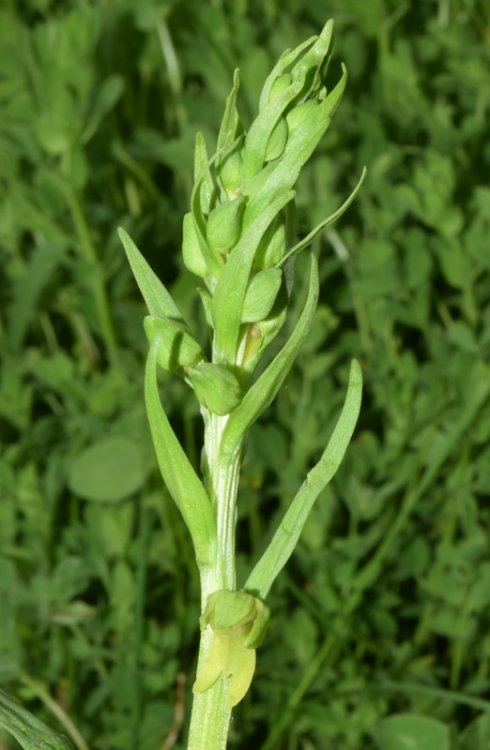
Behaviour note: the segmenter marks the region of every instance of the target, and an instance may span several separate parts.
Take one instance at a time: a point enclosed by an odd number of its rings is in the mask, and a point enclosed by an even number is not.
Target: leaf
[[[266,105],[254,121],[247,134],[244,147],[243,176],[245,181],[251,179],[260,172],[266,159],[267,146],[272,132],[277,123],[289,105],[300,91],[302,86],[302,81],[298,81],[288,86],[283,92]]]
[[[8,336],[11,345],[14,350],[18,350],[22,345],[29,325],[35,314],[43,289],[53,277],[57,268],[61,264],[64,253],[61,249],[49,244],[45,247],[41,247],[34,253],[31,261],[24,274],[19,277],[13,285],[13,301],[10,308]]]
[[[356,424],[360,409],[362,390],[362,372],[358,362],[353,360],[351,366],[347,394],[341,414],[327,446],[319,461],[309,472],[303,484],[286,512],[282,521],[268,547],[254,568],[245,585],[245,589],[255,593],[262,598],[266,597],[273,582],[291,555],[295,548],[309,513],[320,492],[325,488],[335,474],[345,454]]]
[[[335,222],[341,217],[354,200],[359,190],[363,183],[367,173],[366,167],[364,167],[358,182],[349,196],[337,210],[321,222],[303,239],[287,252],[285,256],[275,266],[280,267],[290,258],[308,246],[321,231]]]
[[[260,97],[259,104],[259,111],[262,111],[269,101],[272,88],[275,81],[279,76],[286,72],[286,70],[299,56],[304,50],[312,45],[318,38],[316,35],[309,38],[293,49],[286,50],[281,56],[264,83]]]
[[[194,189],[193,194],[198,196],[200,208],[203,212],[208,213],[210,209],[213,196],[215,192],[212,176],[210,170],[210,164],[205,140],[202,132],[197,132],[195,138],[194,165]],[[191,206],[195,203],[192,197]]]
[[[331,18],[325,24],[320,34],[315,39],[314,43],[311,47],[298,61],[294,66],[292,71],[293,81],[297,78],[303,81],[309,82],[309,87],[306,91],[302,90],[302,95],[305,100],[316,92],[319,87],[318,78],[319,71],[322,65],[327,58],[332,38],[334,22]],[[310,75],[313,68],[315,71],[315,76]]]
[[[467,726],[458,738],[456,746],[457,750],[487,750],[490,745],[490,710],[485,713],[482,713]]]
[[[145,482],[145,473],[142,458],[138,444],[125,438],[118,438],[114,437],[105,439],[89,447],[76,457],[69,471],[68,484],[72,492],[85,499],[103,503],[114,503],[122,500],[140,489]]]
[[[308,117],[303,117],[289,134],[286,146],[281,158],[270,163],[245,185],[244,194],[254,196],[245,214],[244,223],[252,222],[256,216],[262,213],[270,202],[271,196],[293,187],[296,182],[303,167],[312,154],[331,123],[331,119],[345,88],[347,77],[345,67],[342,76],[336,85],[324,100],[314,106]]]
[[[333,29],[333,22],[328,20],[320,35],[312,39],[313,44],[304,55],[300,57],[301,52],[309,43],[300,45],[293,53],[285,55],[292,61],[299,58],[298,62],[294,64],[292,71],[292,83],[276,97],[269,101],[270,91],[277,75],[276,68],[268,78],[264,87],[264,93],[261,98],[258,116],[252,125],[246,139],[244,155],[244,179],[250,179],[259,172],[264,163],[270,136],[279,119],[289,105],[299,94],[305,100],[317,93],[318,73],[319,69],[326,57],[330,45]],[[343,91],[337,86],[322,104],[322,113],[325,109],[324,104],[337,92],[339,99]],[[284,68],[284,59],[282,59],[277,72],[282,72]],[[340,83],[344,82],[345,72]],[[324,129],[329,126],[327,121]],[[325,121],[328,117],[325,111]]]
[[[83,141],[86,142],[93,136],[103,120],[113,108],[122,95],[124,88],[124,78],[117,74],[113,74],[104,80],[101,84],[94,101],[91,106],[89,119],[83,134]]]
[[[236,138],[240,133],[242,129],[239,115],[237,109],[237,96],[240,82],[239,77],[239,69],[235,69],[234,73],[232,89],[226,101],[225,111],[222,120],[219,131],[216,150],[218,154],[222,154],[232,146]]]
[[[210,171],[205,142],[202,134],[198,133],[196,137],[195,150],[195,182],[191,197],[191,212],[194,223],[195,232],[202,256],[211,277],[218,278],[220,274],[223,261],[217,252],[213,252],[206,241],[206,221],[204,213],[209,213],[214,193],[214,188]]]
[[[241,403],[230,416],[223,433],[220,451],[225,458],[231,459],[240,445],[247,430],[260,415],[272,402],[289,371],[312,323],[317,303],[319,288],[317,260],[312,254],[311,262],[308,295],[303,310],[289,339],[283,348],[262,374],[250,388],[243,398]]]
[[[374,731],[374,737],[378,750],[450,750],[450,738],[448,726],[439,721],[422,715],[405,713],[390,716],[380,721]]]
[[[131,238],[123,228],[119,228],[118,233],[125,250],[130,265],[137,283],[151,316],[159,318],[172,318],[176,320],[183,320],[183,317],[169,293],[153,271]]]
[[[15,738],[24,750],[73,750],[73,746],[68,738],[54,731],[17,703],[0,689],[0,726]]]
[[[248,281],[253,260],[259,241],[276,215],[294,196],[294,191],[287,191],[276,196],[253,221],[244,228],[240,239],[229,255],[227,262],[221,273],[212,301],[212,309],[215,332],[215,340],[214,344],[217,363],[234,363],[238,346],[241,322],[241,318]],[[246,209],[244,219],[245,225],[247,213]]]
[[[158,463],[162,476],[169,491],[180,510],[191,535],[195,550],[197,565],[201,567],[211,563],[216,540],[216,526],[210,500],[202,484],[180,444],[169,422],[161,403],[158,391],[157,374],[157,363],[160,340],[157,334],[149,350],[145,372],[145,400],[148,417]]]

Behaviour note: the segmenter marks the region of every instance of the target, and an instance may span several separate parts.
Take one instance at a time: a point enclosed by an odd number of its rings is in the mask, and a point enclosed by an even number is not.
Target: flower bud
[[[280,95],[292,82],[292,78],[290,74],[285,73],[278,76],[275,79],[271,87],[269,95],[269,102]]]
[[[307,120],[313,113],[317,109],[318,105],[317,101],[309,100],[302,104],[294,107],[287,113],[286,120],[290,132],[293,132],[299,125]]]
[[[280,157],[284,151],[286,145],[288,134],[288,126],[285,119],[282,116],[277,122],[272,131],[268,141],[265,157],[265,161],[271,161]]]
[[[227,253],[236,243],[240,235],[243,211],[245,206],[245,200],[242,196],[220,204],[213,209],[209,215],[206,229],[208,241],[211,248],[223,254]]]
[[[183,322],[168,318],[159,318],[147,315],[144,320],[144,327],[150,346],[158,335],[159,343],[157,358],[157,362],[164,370],[173,371],[182,367],[188,367],[196,364],[203,359],[203,354],[199,345],[191,335]]]
[[[240,150],[238,146],[222,160],[219,165],[217,170],[220,182],[229,197],[233,198],[239,193],[242,176],[242,166],[243,162]]]
[[[197,276],[204,278],[209,274],[206,262],[201,249],[195,226],[193,217],[191,213],[187,213],[184,217],[183,224],[183,242],[182,246],[183,262],[187,269]]]
[[[282,214],[275,218],[263,236],[260,242],[254,258],[253,269],[260,270],[272,267],[282,259],[286,251],[286,233],[285,220]]]
[[[273,306],[282,282],[282,270],[275,268],[269,268],[255,274],[251,279],[248,286],[245,297],[241,320],[245,323],[259,322],[267,318]]]
[[[234,374],[224,366],[208,363],[203,363],[195,367],[189,368],[186,373],[192,384],[197,398],[202,405],[212,413],[221,416],[228,414],[239,404],[242,397],[242,391],[238,380]]]

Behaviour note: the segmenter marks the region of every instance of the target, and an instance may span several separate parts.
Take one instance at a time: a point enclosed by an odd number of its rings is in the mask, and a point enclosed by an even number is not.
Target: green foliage
[[[382,720],[376,728],[375,737],[376,744],[379,750],[398,750],[414,748],[420,748],[420,750],[450,750],[450,740],[448,728],[440,722],[427,717],[414,714],[397,714]]]
[[[190,294],[197,283],[180,260],[182,215],[188,210],[193,174],[194,132],[202,131],[211,149],[236,67],[241,66],[238,108],[247,130],[265,78],[278,54],[318,32],[330,15],[337,22],[331,84],[339,80],[341,59],[350,74],[341,108],[297,190],[297,217],[287,217],[297,244],[340,205],[366,163],[370,173],[346,218],[318,235],[320,307],[291,374],[277,384],[277,400],[251,430],[240,491],[238,579],[242,586],[309,470],[320,457],[338,416],[350,358],[359,354],[366,384],[361,422],[341,470],[316,503],[296,552],[269,595],[273,618],[250,695],[237,709],[230,747],[376,749],[382,722],[410,715],[406,730],[422,744],[423,718],[445,726],[451,749],[486,748],[489,736],[488,496],[490,485],[488,362],[490,345],[488,83],[488,8],[481,0],[400,3],[393,0],[247,3],[81,3],[35,0],[3,4],[0,20],[0,251],[1,255],[0,492],[0,682],[47,723],[75,739],[59,717],[71,718],[90,747],[156,749],[177,732],[174,748],[184,747],[180,708],[191,692],[198,616],[198,585],[190,540],[159,479],[142,402],[142,362],[148,344],[140,331],[144,310],[114,231],[122,223],[172,296],[202,350],[208,350],[203,313]],[[146,483],[125,499],[103,504],[74,492],[69,479],[80,455],[108,439],[131,441],[139,446]],[[198,470],[198,405],[183,380],[166,376],[160,393],[169,419]],[[220,138],[224,151],[216,166],[227,191],[232,192],[243,167],[239,153],[225,150],[238,135],[232,115]],[[285,230],[271,225],[253,269],[254,274],[277,263],[275,236]],[[205,274],[194,236],[192,273]],[[281,125],[270,142],[272,157],[281,150]],[[307,287],[292,298],[298,321]],[[296,277],[308,278],[307,263],[298,255]],[[280,344],[294,334],[294,322],[278,334]],[[219,256],[203,258],[218,270]]]
[[[51,730],[41,722],[19,706],[0,690],[0,726],[5,729],[14,736],[24,750],[73,750],[73,746],[67,739]]]

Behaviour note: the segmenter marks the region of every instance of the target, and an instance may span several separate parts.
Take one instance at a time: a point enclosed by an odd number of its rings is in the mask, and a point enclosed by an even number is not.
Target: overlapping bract
[[[196,136],[194,177],[195,181],[190,210],[183,222],[183,258],[185,266],[204,282],[199,292],[213,340],[212,364],[220,366],[214,371],[171,297],[151,271],[128,236],[121,234],[131,265],[149,308],[150,315],[144,326],[151,345],[158,331],[160,341],[158,363],[161,368],[178,372],[193,389],[204,411],[224,416],[238,406],[258,361],[285,321],[292,278],[292,256],[306,245],[305,241],[294,244],[294,187],[300,172],[328,127],[345,87],[346,71],[331,91],[327,91],[324,81],[329,55],[333,24],[329,20],[320,35],[283,54],[264,84],[256,119],[246,134],[238,112],[239,74],[237,70],[219,131],[216,153],[210,159],[202,134]],[[344,211],[358,187],[339,210],[309,235],[310,242],[314,234]],[[219,393],[228,383],[235,396],[220,398]],[[163,289],[163,304],[154,300]]]
[[[319,37],[283,55],[265,83],[259,106],[259,114],[246,134],[237,110],[239,76],[236,70],[232,91],[228,98],[218,138],[216,154],[210,159],[201,135],[196,138],[195,161],[195,183],[190,212],[184,219],[183,259],[188,269],[203,279],[209,293],[208,318],[213,329],[215,358],[219,363],[238,365],[246,372],[252,371],[262,352],[283,324],[288,300],[286,290],[284,260],[292,246],[294,233],[294,187],[300,172],[326,130],[345,87],[345,70],[334,89],[328,93],[323,83],[332,33],[332,23],[328,22]]]

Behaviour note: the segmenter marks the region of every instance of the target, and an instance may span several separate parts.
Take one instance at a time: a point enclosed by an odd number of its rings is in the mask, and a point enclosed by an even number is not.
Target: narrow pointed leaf
[[[206,240],[206,221],[203,213],[201,197],[201,189],[203,182],[203,176],[197,180],[191,196],[191,211],[195,232],[202,256],[212,278],[217,279],[220,274],[223,261],[217,252],[213,252]]]
[[[119,228],[118,233],[125,250],[130,265],[134,276],[151,316],[159,318],[171,318],[182,321],[183,317],[171,296],[149,265],[131,238],[123,228]]]
[[[246,583],[244,588],[262,598],[266,597],[273,582],[288,560],[295,548],[309,513],[317,497],[330,481],[340,465],[350,441],[359,415],[362,391],[362,372],[358,362],[353,360],[351,366],[347,394],[341,414],[328,444],[320,460],[309,472],[303,484],[290,505],[281,523],[268,547],[254,568]]]
[[[315,257],[311,255],[311,262],[308,295],[302,312],[290,337],[284,347],[248,391],[243,398],[241,402],[230,416],[223,433],[221,448],[222,455],[228,459],[232,458],[234,453],[238,449],[245,434],[248,429],[271,403],[282,385],[310,328],[317,305],[319,287],[317,262]]]
[[[73,750],[73,746],[67,737],[56,732],[42,722],[12,699],[0,689],[0,728],[10,733],[24,750]]]
[[[327,56],[330,46],[332,38],[334,25],[333,20],[329,19],[312,46],[298,61],[293,68],[292,72],[293,80],[299,79],[304,83],[307,75],[314,69],[315,75],[311,76],[311,84],[309,88],[302,92],[302,98],[306,99],[311,96],[318,80],[318,72]]]
[[[271,163],[246,185],[244,192],[247,195],[254,195],[253,207],[255,212],[260,214],[270,202],[271,196],[281,191],[293,188],[299,176],[301,170],[312,154],[331,123],[331,118],[338,104],[346,85],[346,72],[344,67],[342,77],[327,97],[321,102],[317,104],[313,111],[290,132],[284,153],[280,159]],[[252,206],[252,201],[247,208],[250,216]]]
[[[212,176],[210,171],[209,160],[205,139],[202,133],[198,132],[195,139],[194,168],[194,182],[195,186],[194,191],[198,197],[201,211],[209,212],[214,194],[214,188]]]
[[[278,121],[289,105],[301,90],[302,82],[298,81],[290,85],[278,96],[269,102],[253,123],[246,137],[244,149],[243,176],[244,180],[248,180],[255,176],[261,169],[266,159],[267,146],[272,132]]]
[[[275,80],[286,71],[291,64],[300,56],[302,52],[315,43],[319,36],[315,35],[306,40],[294,49],[288,49],[283,53],[267,78],[262,89],[259,102],[259,113],[266,106],[269,101],[271,90]]]
[[[237,96],[239,88],[239,69],[235,69],[234,74],[232,90],[227,98],[225,109],[218,136],[216,152],[221,153],[226,151],[232,146],[240,132],[241,128],[241,124],[237,108]]]
[[[359,190],[363,183],[367,173],[366,167],[364,167],[358,182],[352,192],[340,207],[328,217],[321,222],[304,238],[290,249],[286,254],[275,266],[280,267],[286,263],[290,258],[298,253],[310,244],[313,240],[322,230],[336,222],[344,213],[354,200]]]
[[[287,55],[292,64],[299,55],[299,60],[294,64],[291,72],[292,78],[291,84],[277,96],[269,100],[272,87],[277,77],[274,73],[268,78],[264,87],[264,92],[267,98],[261,97],[258,116],[252,125],[246,138],[244,153],[243,175],[245,180],[253,178],[261,169],[265,161],[270,137],[279,120],[290,104],[299,98],[306,100],[309,96],[314,94],[313,89],[317,87],[318,71],[326,57],[331,40],[333,28],[333,24],[330,20],[325,26],[320,35],[311,39],[314,43],[301,58],[300,53],[307,45],[303,45]],[[284,59],[277,68],[280,74],[283,70]],[[345,70],[342,81],[345,77]]]
[[[209,565],[212,559],[216,536],[216,527],[210,500],[201,482],[179,442],[168,420],[160,400],[157,379],[157,364],[159,340],[157,335],[150,348],[145,369],[145,400],[152,437],[161,474],[170,493],[180,510],[191,535],[195,550],[196,558],[199,567]]]

